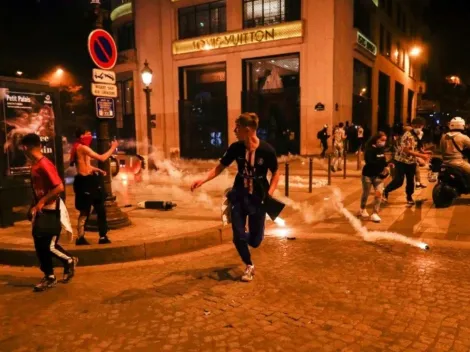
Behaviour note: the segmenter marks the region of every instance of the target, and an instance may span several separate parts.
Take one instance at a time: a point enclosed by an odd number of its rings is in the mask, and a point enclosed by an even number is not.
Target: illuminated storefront
[[[371,131],[377,128],[378,72],[374,67],[382,53],[378,50],[374,21],[355,14],[354,1],[334,0],[163,0],[114,0],[119,2],[115,15],[116,35],[126,38],[126,27],[122,28],[124,18],[132,22],[135,33],[135,48],[122,50],[128,57],[116,69],[126,77],[126,72],[132,72],[134,92],[134,111],[137,141],[147,141],[147,118],[145,96],[139,74],[146,59],[154,73],[151,98],[151,112],[155,117],[155,124],[151,129],[153,144],[167,157],[175,155],[191,158],[217,158],[234,139],[234,121],[242,111],[254,111],[260,115],[259,136],[273,144],[279,153],[312,154],[318,151],[317,131],[325,124],[332,126],[340,122],[355,120],[360,116],[361,124],[370,124]],[[410,111],[408,104],[398,105],[390,104],[389,110],[403,109],[403,116]],[[361,0],[371,12],[379,4],[371,0]],[[370,31],[357,29],[353,23],[357,20],[361,27],[372,26]],[[412,84],[405,83],[403,93],[414,90]],[[322,105],[325,109],[314,109]]]

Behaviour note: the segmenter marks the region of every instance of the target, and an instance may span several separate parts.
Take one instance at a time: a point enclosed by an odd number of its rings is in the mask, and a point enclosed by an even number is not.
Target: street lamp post
[[[99,167],[106,172],[106,176],[103,176],[103,189],[106,196],[105,207],[107,218],[108,228],[113,229],[118,229],[124,227],[129,226],[131,223],[127,214],[121,211],[116,202],[116,197],[112,191],[112,178],[110,164],[110,159],[99,163]],[[110,142],[111,140],[109,131],[110,129],[108,119],[98,119],[98,153],[101,154],[105,153],[109,148]],[[100,0],[91,0],[90,3],[95,18],[94,27],[96,29],[103,29],[104,15],[101,5]],[[92,214],[87,222],[86,230],[97,231],[98,227],[96,214]]]
[[[152,152],[153,143],[152,132],[152,119],[150,99],[150,94],[152,91],[150,87],[153,77],[153,72],[150,68],[148,64],[147,59],[144,64],[144,67],[141,72],[142,81],[145,87],[144,91],[146,99],[146,109],[147,127],[148,147],[149,165],[150,163],[150,156]]]

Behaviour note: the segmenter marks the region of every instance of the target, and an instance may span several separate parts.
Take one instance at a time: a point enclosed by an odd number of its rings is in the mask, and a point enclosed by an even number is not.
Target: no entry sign
[[[114,40],[112,36],[106,30],[98,29],[91,32],[88,39],[88,48],[91,58],[97,67],[106,70],[112,69],[115,65],[117,60],[117,48]]]

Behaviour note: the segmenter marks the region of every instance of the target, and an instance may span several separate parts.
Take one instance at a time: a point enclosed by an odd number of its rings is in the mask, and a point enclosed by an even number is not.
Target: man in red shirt
[[[41,149],[40,137],[35,134],[28,134],[22,140],[21,144],[26,156],[30,159],[32,164],[31,171],[31,181],[33,190],[34,204],[30,211],[30,215],[32,223],[32,232],[36,251],[39,261],[41,270],[45,275],[43,279],[35,286],[34,291],[43,291],[56,285],[57,281],[53,268],[52,257],[55,257],[61,261],[64,267],[64,277],[63,282],[67,284],[74,275],[76,266],[78,259],[73,257],[62,248],[58,243],[62,227],[60,216],[60,195],[64,190],[64,186],[55,166],[51,161],[42,154]]]

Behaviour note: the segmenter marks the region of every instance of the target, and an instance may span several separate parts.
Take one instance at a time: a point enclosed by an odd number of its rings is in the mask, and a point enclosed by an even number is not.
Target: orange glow
[[[416,46],[412,48],[410,52],[410,56],[414,57],[418,57],[421,53],[422,51],[423,50],[419,47]]]

